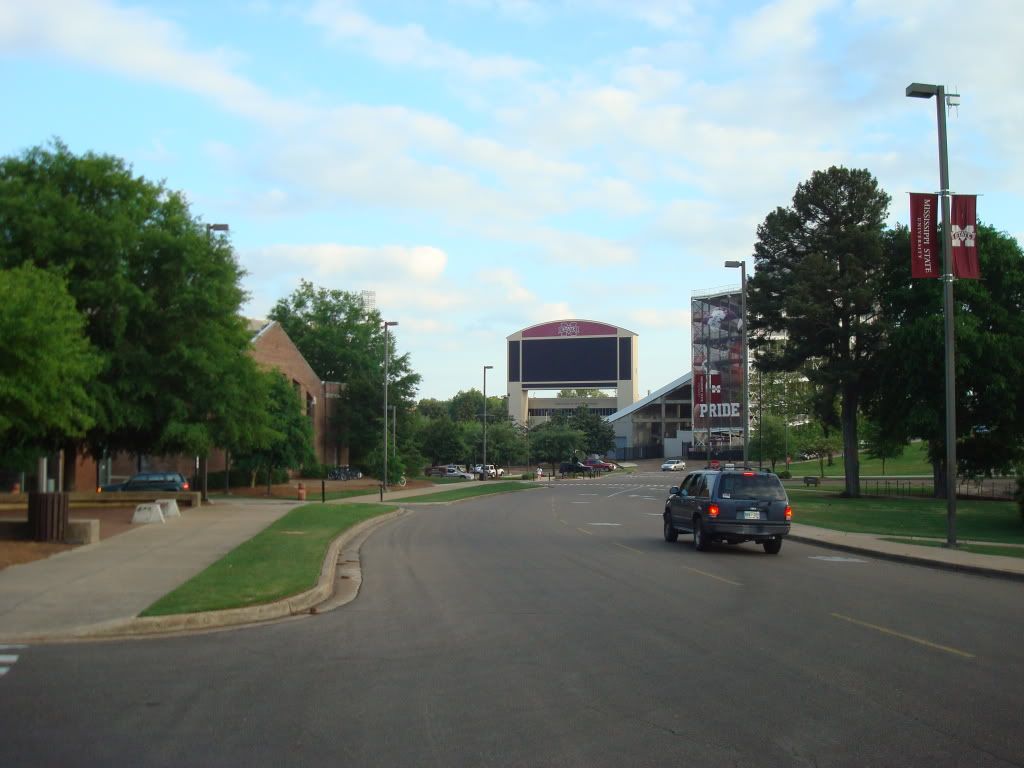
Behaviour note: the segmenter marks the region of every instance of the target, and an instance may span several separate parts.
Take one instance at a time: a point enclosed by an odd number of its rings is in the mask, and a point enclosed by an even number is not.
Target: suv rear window
[[[724,474],[721,479],[719,493],[722,498],[786,500],[785,491],[777,476],[756,474],[752,475],[740,474]]]

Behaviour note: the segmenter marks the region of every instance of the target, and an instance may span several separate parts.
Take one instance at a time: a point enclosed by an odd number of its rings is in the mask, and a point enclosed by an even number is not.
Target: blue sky
[[[908,191],[934,191],[938,185],[935,103],[904,98],[909,82],[941,83],[962,93],[962,106],[949,115],[950,176],[954,191],[979,193],[980,218],[1024,240],[1019,179],[1024,178],[1024,99],[1017,82],[1024,69],[1024,14],[1018,1],[779,0],[771,3],[690,0],[524,0],[116,2],[112,0],[0,0],[0,64],[5,72],[0,154],[13,154],[58,136],[77,152],[90,150],[123,156],[138,173],[186,192],[195,214],[209,222],[228,222],[250,297],[246,313],[259,318],[304,278],[324,287],[374,292],[384,318],[398,321],[397,343],[423,377],[420,396],[444,398],[481,385],[482,365],[494,365],[487,391],[503,390],[506,335],[538,322],[579,317],[619,325],[639,334],[640,393],[657,389],[688,370],[690,293],[739,283],[738,271],[723,268],[723,260],[750,258],[758,224],[814,171],[835,164],[868,168],[893,198],[890,220],[906,222]]]

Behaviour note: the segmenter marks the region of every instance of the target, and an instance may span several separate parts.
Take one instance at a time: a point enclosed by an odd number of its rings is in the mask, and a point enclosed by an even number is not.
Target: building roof
[[[610,415],[604,418],[609,422],[613,422],[630,415],[636,411],[655,401],[666,394],[691,381],[692,377],[692,371],[689,371],[678,378],[649,394],[645,397]]]

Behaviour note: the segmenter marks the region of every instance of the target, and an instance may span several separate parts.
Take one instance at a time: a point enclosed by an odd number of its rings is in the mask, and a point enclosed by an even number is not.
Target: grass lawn
[[[394,506],[375,504],[330,505],[312,503],[295,508],[267,528],[143,611],[141,616],[156,616],[235,608],[271,602],[302,592],[316,585],[328,546],[341,532],[362,521],[395,510]]]
[[[924,498],[870,498],[850,499],[841,497],[836,493],[817,490],[795,491],[791,489],[790,498],[794,511],[794,522],[838,530],[899,536],[916,536],[946,539],[946,503],[944,499]],[[969,500],[960,499],[957,503],[957,535],[966,539],[1004,543],[1024,544],[1024,526],[1016,504],[1012,502]]]
[[[921,475],[931,477],[933,469],[927,460],[927,445],[923,442],[915,442],[906,447],[902,456],[885,460],[885,475]],[[797,461],[790,463],[790,470],[794,476],[821,475],[821,463],[824,463],[824,477],[845,477],[845,461],[843,456],[836,456],[832,466],[828,466],[827,459],[819,460]],[[869,459],[863,450],[860,454],[860,475],[882,475],[882,461],[877,459]],[[778,472],[783,469],[784,465],[780,463],[777,467]]]
[[[997,555],[1024,558],[1024,547],[972,544],[959,543],[959,549],[969,552],[987,555]],[[885,541],[931,547],[939,547],[943,546],[943,541],[934,541],[893,537],[883,537]]]
[[[448,490],[402,499],[403,504],[411,504],[427,502],[442,502],[453,501],[485,495],[523,490],[540,486],[535,483],[526,483],[519,481],[512,482],[506,481],[485,481],[483,482],[468,483]]]

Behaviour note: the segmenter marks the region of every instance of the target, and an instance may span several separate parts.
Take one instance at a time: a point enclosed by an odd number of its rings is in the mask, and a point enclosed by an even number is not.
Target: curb
[[[1021,582],[1024,582],[1024,574],[978,565],[955,563],[918,556],[886,552],[866,547],[832,542],[791,533],[785,537],[794,541],[819,547],[869,556],[885,560],[934,568],[940,570],[951,571]]]
[[[252,606],[195,613],[150,617],[135,617],[104,622],[51,633],[12,635],[3,635],[4,642],[62,642],[86,640],[107,640],[146,637],[244,626],[306,614],[314,613],[314,608],[330,598],[334,590],[339,554],[345,545],[360,536],[365,539],[373,529],[407,513],[406,509],[400,508],[392,512],[363,521],[341,533],[328,547],[317,583],[314,587],[304,592],[274,602]]]

